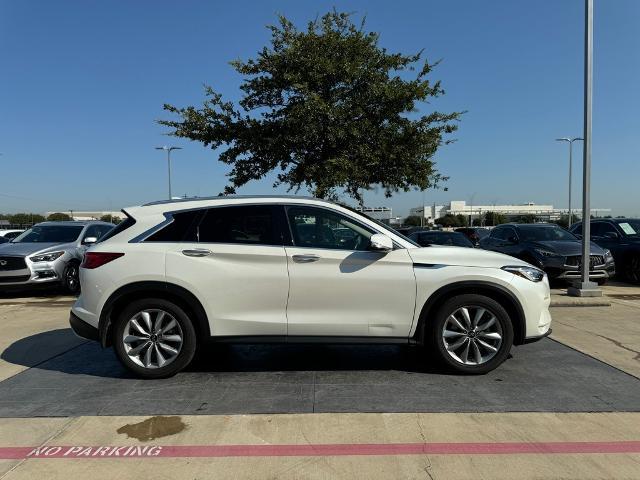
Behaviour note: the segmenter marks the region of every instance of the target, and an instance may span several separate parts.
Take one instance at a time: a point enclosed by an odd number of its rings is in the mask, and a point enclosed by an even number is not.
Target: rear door
[[[282,234],[280,221],[282,208],[270,205],[241,205],[208,208],[204,210],[177,214],[177,222],[184,233],[180,241],[170,240],[166,254],[166,280],[180,285],[197,294],[205,306],[209,319],[212,335],[223,336],[246,336],[287,335],[286,308],[289,285],[286,254],[282,242]]]
[[[286,207],[294,245],[286,246],[290,279],[289,299],[287,309],[289,336],[359,336],[404,337],[408,336],[415,308],[416,285],[412,261],[406,249],[399,248],[389,252],[377,252],[369,250],[369,238],[375,231],[351,217],[327,208],[300,205]]]

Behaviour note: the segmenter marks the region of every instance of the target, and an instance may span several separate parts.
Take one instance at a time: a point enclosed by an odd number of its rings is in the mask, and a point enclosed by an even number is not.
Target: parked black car
[[[618,274],[628,281],[635,283],[640,283],[640,219],[636,219],[617,218],[615,219],[595,219],[591,221],[591,239],[600,246],[610,250],[613,256],[617,266]],[[570,231],[577,235],[581,235],[583,223],[579,222],[571,226]]]
[[[479,246],[481,240],[489,235],[489,229],[480,227],[463,227],[461,228],[457,228],[453,231],[459,232],[465,235],[475,246]]]
[[[572,280],[580,278],[581,253],[581,242],[579,238],[555,224],[506,224],[495,227],[488,236],[481,240],[480,244],[482,248],[514,256],[542,269],[546,272],[550,280]],[[610,251],[603,248],[592,242],[590,260],[590,278],[600,284],[604,284],[606,280],[615,274],[615,265],[613,257]]]
[[[409,235],[409,238],[424,247],[431,245],[444,245],[474,248],[474,244],[463,234],[458,232],[434,231],[418,231]]]

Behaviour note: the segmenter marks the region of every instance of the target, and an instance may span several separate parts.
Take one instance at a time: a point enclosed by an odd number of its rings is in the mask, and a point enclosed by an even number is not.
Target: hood
[[[75,248],[75,244],[71,243],[60,244],[58,243],[50,243],[27,242],[23,243],[6,243],[0,244],[0,255],[17,256],[27,256],[32,254],[50,251],[65,250],[71,248]]]
[[[432,245],[428,247],[418,248],[413,248],[408,250],[412,260],[417,263],[452,265],[476,267],[501,268],[505,266],[529,266],[529,264],[511,256],[486,250],[472,248],[436,245]]]
[[[547,241],[527,242],[534,248],[538,248],[550,251],[563,256],[572,256],[581,255],[582,251],[582,246],[580,241],[564,240],[560,241]],[[590,242],[590,252],[594,255],[604,255],[604,250],[592,241]]]

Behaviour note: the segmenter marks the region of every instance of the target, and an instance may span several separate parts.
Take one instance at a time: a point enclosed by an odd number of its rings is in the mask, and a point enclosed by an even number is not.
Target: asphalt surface
[[[0,382],[0,417],[72,416],[89,415],[162,415],[330,412],[569,412],[640,411],[640,380],[550,339],[514,348],[511,357],[495,371],[485,376],[451,376],[425,361],[420,350],[393,346],[277,346],[272,345],[220,346],[200,356],[190,369],[170,379],[147,381],[134,378],[120,366],[111,349],[103,350],[96,344],[77,339],[69,329],[58,329],[30,336],[15,342],[3,351],[2,360],[32,367]],[[33,361],[51,343],[68,347],[65,352],[49,360]]]

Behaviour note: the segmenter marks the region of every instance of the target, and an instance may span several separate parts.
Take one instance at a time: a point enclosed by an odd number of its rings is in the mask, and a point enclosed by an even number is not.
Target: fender
[[[193,316],[194,326],[202,339],[210,337],[210,329],[206,313],[200,301],[190,292],[184,288],[171,283],[156,281],[143,281],[126,285],[116,290],[108,299],[103,306],[99,320],[98,331],[99,340],[103,348],[110,346],[109,334],[112,321],[111,315],[115,307],[119,308],[129,300],[136,300],[145,296],[158,296],[162,298],[175,301],[182,306],[187,308]]]
[[[427,300],[422,308],[419,318],[419,322],[413,337],[413,343],[418,343],[422,342],[424,331],[428,321],[429,315],[434,311],[447,299],[456,294],[465,294],[472,293],[483,294],[493,298],[501,302],[509,314],[513,324],[514,332],[514,344],[518,345],[524,342],[526,329],[524,309],[516,296],[509,290],[503,286],[486,281],[473,281],[462,281],[449,284],[442,287],[434,292]]]

